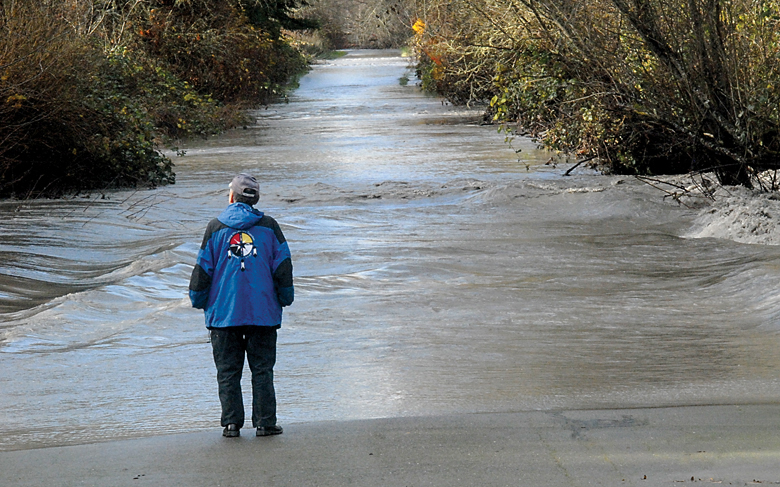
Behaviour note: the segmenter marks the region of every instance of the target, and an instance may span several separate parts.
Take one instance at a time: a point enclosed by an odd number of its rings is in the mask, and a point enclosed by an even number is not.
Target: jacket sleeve
[[[273,279],[278,301],[283,308],[290,305],[294,302],[293,268],[289,247],[281,230],[277,224],[275,224],[274,232],[277,238],[277,245],[275,250]]]
[[[211,278],[200,264],[196,264],[191,277],[189,291],[189,295],[193,308],[205,309],[208,303],[211,284]]]
[[[215,225],[213,220],[207,228],[191,277],[189,287],[189,295],[193,308],[205,309],[208,303],[214,268],[212,245],[213,243],[211,237],[215,230]]]

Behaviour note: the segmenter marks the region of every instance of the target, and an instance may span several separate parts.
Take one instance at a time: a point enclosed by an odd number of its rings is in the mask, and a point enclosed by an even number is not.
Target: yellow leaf
[[[16,102],[17,103],[26,100],[27,98],[26,96],[19,94],[15,94],[10,96],[6,98],[6,103],[12,103]]]

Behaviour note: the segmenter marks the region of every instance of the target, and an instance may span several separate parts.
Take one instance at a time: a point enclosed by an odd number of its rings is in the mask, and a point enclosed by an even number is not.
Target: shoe
[[[283,433],[283,427],[276,425],[272,425],[274,426],[257,427],[256,436],[261,436],[278,435]]]
[[[237,424],[229,424],[224,428],[223,432],[223,436],[226,437],[239,437],[240,435],[240,429]]]

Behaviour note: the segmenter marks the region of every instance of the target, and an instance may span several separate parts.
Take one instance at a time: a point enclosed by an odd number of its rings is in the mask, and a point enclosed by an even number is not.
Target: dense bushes
[[[658,173],[715,170],[724,183],[750,185],[758,171],[780,167],[780,2],[765,0],[586,0],[444,0],[428,4],[417,26],[416,44],[421,57],[420,71],[426,86],[442,93],[455,102],[490,101],[490,117],[517,131],[535,136],[546,148],[597,156],[606,169],[622,173]]]
[[[66,191],[134,185],[155,185],[173,182],[172,162],[158,151],[162,144],[172,145],[176,138],[216,132],[245,121],[241,108],[267,102],[281,92],[286,80],[306,68],[304,57],[279,37],[293,4],[240,0],[52,0],[39,2],[0,0],[0,196],[56,195]]]
[[[187,81],[200,92],[207,93],[221,101],[237,103],[253,103],[264,102],[276,95],[289,78],[305,69],[305,61],[300,53],[291,48],[288,43],[280,40],[282,24],[289,25],[290,21],[276,21],[254,3],[240,7],[241,1],[235,5],[223,0],[192,0],[188,2],[148,1],[150,7],[137,17],[135,24],[139,34],[134,45],[156,59],[164,61],[178,77]]]

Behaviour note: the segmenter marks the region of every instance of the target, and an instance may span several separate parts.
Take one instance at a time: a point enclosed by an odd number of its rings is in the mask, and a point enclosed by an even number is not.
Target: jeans
[[[277,328],[261,326],[237,326],[239,327],[212,328],[210,334],[217,374],[219,396],[222,408],[221,425],[226,426],[230,424],[237,424],[239,428],[243,427],[245,417],[241,384],[245,354],[248,361],[252,376],[252,391],[253,395],[252,422],[254,427],[268,427],[276,424],[276,400],[273,382],[273,369],[276,359]]]

